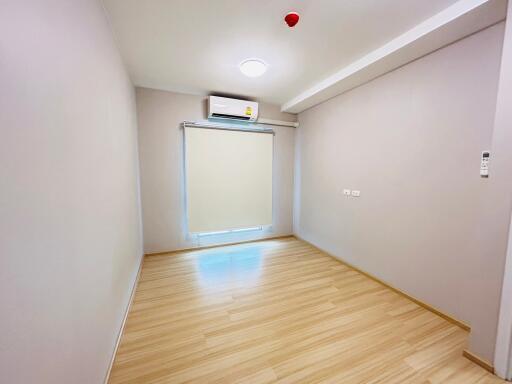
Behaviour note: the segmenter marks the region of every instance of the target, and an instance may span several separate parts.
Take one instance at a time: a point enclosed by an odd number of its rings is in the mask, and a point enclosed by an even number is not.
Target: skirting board
[[[463,350],[463,356],[465,357],[476,364],[480,366],[491,373],[494,374],[494,367],[492,364],[485,360],[472,353],[467,350]]]
[[[221,247],[235,245],[273,240],[280,239],[296,237],[289,233],[288,235],[284,235],[269,237],[262,238],[251,240],[247,240],[236,242],[225,243],[208,245],[206,246],[193,247],[180,249],[153,253],[148,253],[144,256],[155,256],[173,254],[185,252],[205,250],[206,249]]]
[[[352,269],[377,282],[381,284],[395,292],[407,298],[422,307],[450,322],[456,325],[466,331],[470,332],[470,326],[462,321],[459,320],[416,298],[399,289],[372,275],[337,257],[324,250],[305,240],[296,235],[293,235],[298,239],[308,244],[322,252],[339,261],[347,266]]]
[[[104,384],[108,384],[111,372],[117,352],[123,333],[128,316],[131,307],[134,299],[135,294],[140,278],[143,264],[144,260],[144,256],[142,256],[136,278],[131,291],[130,297],[123,320],[121,326],[117,339],[115,347],[112,356],[109,367],[107,371],[105,379]]]

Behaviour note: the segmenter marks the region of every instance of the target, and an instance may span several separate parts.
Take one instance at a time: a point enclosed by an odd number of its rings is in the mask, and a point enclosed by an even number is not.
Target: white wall
[[[491,188],[492,195],[489,197],[486,221],[490,227],[486,234],[496,243],[497,251],[504,252],[504,243],[502,239],[506,236],[508,223],[508,244],[506,265],[501,299],[500,320],[496,346],[495,367],[497,373],[512,380],[512,241],[512,223],[510,215],[512,208],[512,106],[512,24],[507,22],[504,41],[499,87],[492,147],[493,153]],[[508,2],[508,20],[512,20],[512,2]],[[494,231],[490,230],[496,225],[500,225],[499,229]],[[504,213],[508,211],[508,220]],[[493,204],[494,200],[500,204]]]
[[[50,383],[98,384],[104,380],[141,258],[142,248],[139,205],[136,119],[133,88],[125,72],[116,48],[101,4],[95,0],[8,0],[0,2],[0,301],[0,382],[12,384]]]
[[[487,180],[479,177],[480,152],[491,147],[504,23],[492,27],[411,63],[371,82],[299,114],[300,127],[297,131],[294,230],[299,236],[416,297],[472,325],[471,350],[482,357],[492,361],[503,266],[502,238],[485,235],[481,227],[487,205],[502,207],[501,202],[485,200],[495,176],[491,167],[491,178]],[[499,232],[508,212],[493,210],[497,222],[489,222],[491,233]],[[345,198],[341,192],[342,188],[361,189],[361,198]]]
[[[273,210],[274,223],[272,231],[212,239],[203,239],[201,243],[187,237],[184,225],[185,215],[183,175],[183,133],[179,125],[186,120],[204,120],[206,116],[206,99],[200,96],[188,95],[142,88],[136,88],[139,132],[139,146],[141,170],[141,191],[143,206],[144,248],[146,253],[165,251],[191,247],[220,241],[225,242],[291,234],[292,229],[294,146],[295,128],[283,127],[275,127],[274,151]],[[281,113],[276,105],[260,104],[260,116],[272,119],[295,121],[296,115]]]

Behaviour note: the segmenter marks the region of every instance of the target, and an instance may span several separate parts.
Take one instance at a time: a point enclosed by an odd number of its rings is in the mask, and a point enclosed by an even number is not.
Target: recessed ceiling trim
[[[298,113],[342,93],[354,88],[396,68],[478,31],[505,19],[506,15],[506,0],[461,0],[406,32],[318,83],[282,105],[281,110],[285,112]]]

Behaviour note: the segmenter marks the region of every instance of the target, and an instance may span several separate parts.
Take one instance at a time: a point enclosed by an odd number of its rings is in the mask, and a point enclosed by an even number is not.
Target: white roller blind
[[[189,127],[185,127],[186,185],[189,232],[196,233],[238,229],[269,225],[272,223],[272,178],[273,134]]]

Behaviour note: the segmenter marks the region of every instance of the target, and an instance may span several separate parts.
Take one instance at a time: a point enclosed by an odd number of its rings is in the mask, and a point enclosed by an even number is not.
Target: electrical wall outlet
[[[360,197],[360,193],[362,193],[358,190],[352,190],[351,195],[354,197]]]
[[[346,196],[350,196],[351,194],[351,190],[349,189],[343,189],[343,194]]]

